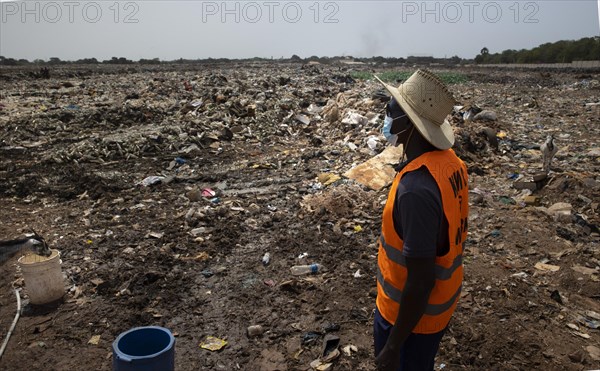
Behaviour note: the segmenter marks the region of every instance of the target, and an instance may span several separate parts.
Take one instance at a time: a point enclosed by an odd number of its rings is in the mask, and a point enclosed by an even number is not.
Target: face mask
[[[398,137],[397,134],[391,134],[391,131],[393,120],[392,118],[386,115],[385,120],[384,118],[383,134],[388,142],[393,145],[395,145],[397,141]]]
[[[384,118],[383,134],[388,142],[393,145],[397,145],[398,135],[403,133],[408,130],[410,129],[408,128],[396,134],[391,134],[392,122],[393,124],[394,119],[386,115],[385,120]]]

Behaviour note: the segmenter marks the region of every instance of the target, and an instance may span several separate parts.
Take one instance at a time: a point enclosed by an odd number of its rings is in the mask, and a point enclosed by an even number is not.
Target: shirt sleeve
[[[403,255],[408,257],[421,258],[436,257],[439,236],[442,211],[439,197],[431,187],[413,187],[410,180],[408,186],[402,190],[397,196],[396,202],[398,203],[397,216],[395,223],[399,224],[396,229],[401,231],[401,236],[404,242]],[[439,191],[436,184],[435,191]],[[432,177],[427,173],[427,177]]]

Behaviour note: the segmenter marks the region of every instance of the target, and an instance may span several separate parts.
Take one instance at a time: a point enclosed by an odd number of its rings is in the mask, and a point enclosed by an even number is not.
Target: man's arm
[[[402,294],[398,316],[389,336],[388,342],[391,345],[401,346],[417,324],[424,313],[427,305],[430,294],[435,284],[435,258],[408,258],[407,256],[406,261],[408,274],[406,283]]]
[[[430,294],[435,284],[435,257],[431,258],[410,258],[406,257],[406,267],[408,272],[407,279],[401,298],[400,307],[397,318],[384,347],[377,358],[378,370],[396,370],[397,366],[398,354],[403,344],[419,321],[425,311]]]
[[[441,196],[434,179],[425,169],[409,173],[402,179],[397,196],[397,200],[394,206],[394,222],[396,230],[404,243],[402,252],[406,261],[407,277],[400,301],[400,309],[385,346],[377,358],[378,370],[397,370],[399,353],[404,343],[425,312],[429,297],[435,285],[435,263],[442,212],[441,201]]]

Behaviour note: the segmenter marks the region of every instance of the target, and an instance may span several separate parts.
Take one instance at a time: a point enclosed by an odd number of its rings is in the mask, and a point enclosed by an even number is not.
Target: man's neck
[[[415,131],[412,136],[408,142],[405,150],[407,159],[407,163],[411,161],[425,153],[438,149],[431,144],[415,129]]]

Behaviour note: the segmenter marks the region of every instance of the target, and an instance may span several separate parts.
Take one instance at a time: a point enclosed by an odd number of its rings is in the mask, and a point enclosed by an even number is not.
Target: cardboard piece
[[[358,165],[344,173],[343,176],[347,178],[352,179],[372,189],[377,191],[391,184],[396,173],[392,165],[398,163],[402,152],[402,144],[397,147],[389,146],[381,153],[365,162]]]

